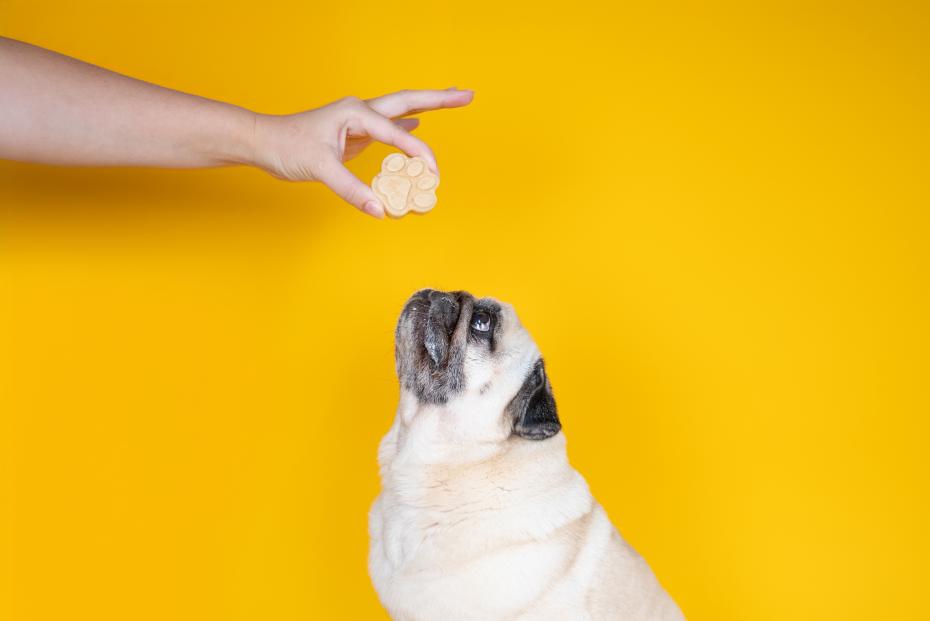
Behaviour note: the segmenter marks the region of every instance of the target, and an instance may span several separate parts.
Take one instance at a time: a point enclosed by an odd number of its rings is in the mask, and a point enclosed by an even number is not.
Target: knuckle
[[[342,98],[338,102],[341,106],[350,109],[357,108],[364,103],[362,101],[359,97],[350,95]]]

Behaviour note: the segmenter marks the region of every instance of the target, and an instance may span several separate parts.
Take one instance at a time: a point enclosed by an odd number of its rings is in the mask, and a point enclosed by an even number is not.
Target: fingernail
[[[384,211],[382,207],[378,201],[372,200],[364,204],[363,210],[364,212],[376,218],[381,219],[384,217]]]

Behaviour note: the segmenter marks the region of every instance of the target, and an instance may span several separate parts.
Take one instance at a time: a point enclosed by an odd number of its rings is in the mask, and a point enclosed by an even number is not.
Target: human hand
[[[406,90],[366,100],[348,97],[316,109],[285,116],[256,115],[252,143],[252,163],[279,178],[292,181],[320,181],[346,201],[369,215],[379,218],[384,217],[384,208],[370,187],[352,174],[344,165],[374,141],[393,146],[410,156],[421,156],[435,172],[439,173],[435,158],[429,146],[409,133],[419,125],[419,119],[403,117],[425,111],[465,106],[473,99],[473,91],[452,89],[445,90]]]

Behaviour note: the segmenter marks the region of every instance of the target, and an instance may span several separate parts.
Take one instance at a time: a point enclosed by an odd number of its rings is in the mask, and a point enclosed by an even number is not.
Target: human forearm
[[[0,158],[51,164],[100,166],[151,166],[185,168],[215,166],[250,162],[254,113],[236,106],[183,93],[131,78],[38,47],[0,37]]]
[[[471,102],[474,93],[453,88],[445,90],[405,90],[366,100],[351,96],[315,109],[279,116],[257,114],[242,108],[150,84],[31,45],[0,37],[0,158],[50,164],[98,166],[146,166],[176,168],[208,167],[242,163],[257,166],[277,177],[293,181],[321,181],[352,205],[375,217],[383,217],[384,210],[371,188],[352,174],[343,164],[376,140],[421,158],[437,173],[436,161],[430,147],[410,133],[420,122],[407,116],[427,111],[465,106]]]

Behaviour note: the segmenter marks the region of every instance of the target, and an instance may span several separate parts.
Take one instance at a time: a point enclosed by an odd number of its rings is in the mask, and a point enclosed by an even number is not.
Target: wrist
[[[252,165],[255,159],[255,129],[257,114],[244,108],[225,103],[208,100],[200,115],[201,123],[192,136],[191,146],[199,159],[209,166]]]
[[[230,125],[226,134],[228,140],[222,145],[223,152],[221,156],[224,164],[252,166],[256,164],[256,155],[257,151],[256,140],[257,125],[259,114],[247,109],[234,106],[230,106]]]

